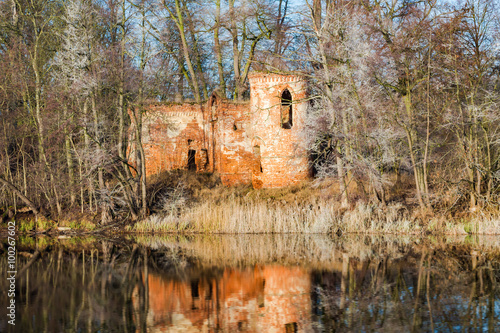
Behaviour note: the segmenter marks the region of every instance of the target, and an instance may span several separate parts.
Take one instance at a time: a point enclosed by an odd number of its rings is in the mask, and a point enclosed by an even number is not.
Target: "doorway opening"
[[[195,160],[196,150],[190,150],[192,149],[188,150],[188,170],[191,171],[196,171],[196,162]]]

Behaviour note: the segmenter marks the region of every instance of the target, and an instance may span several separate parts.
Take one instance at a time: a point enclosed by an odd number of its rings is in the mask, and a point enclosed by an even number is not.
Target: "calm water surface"
[[[100,238],[18,238],[17,270],[20,274],[16,281],[16,326],[8,325],[5,305],[0,312],[0,332],[291,332],[500,332],[500,238],[453,238],[425,239],[365,236],[334,238],[326,236],[270,235],[244,235],[240,236],[201,236],[191,237],[169,236],[144,236],[108,239]],[[0,304],[7,305],[7,257],[5,239],[0,256]]]

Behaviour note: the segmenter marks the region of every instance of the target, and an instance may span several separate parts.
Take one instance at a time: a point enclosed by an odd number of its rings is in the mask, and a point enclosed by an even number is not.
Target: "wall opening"
[[[238,327],[238,331],[247,331],[249,326],[247,321],[238,321],[237,325]]]
[[[260,146],[257,145],[253,147],[255,159],[255,172],[258,173],[262,173],[263,171],[261,161],[261,157]]]
[[[214,121],[217,119],[217,105],[218,107],[217,99],[215,95],[212,95],[212,101],[211,99],[210,104],[211,120]]]
[[[188,149],[188,170],[191,171],[196,171],[196,162],[195,160],[196,150],[194,150],[190,149],[189,151]]]
[[[290,92],[287,88],[282,92],[281,97],[281,127],[285,129],[291,129],[293,125],[292,101],[292,97]]]
[[[294,333],[298,332],[298,326],[296,322],[291,322],[293,323],[289,323],[285,324],[285,332],[288,333]]]
[[[208,159],[208,153],[207,149],[201,149],[200,154],[200,162],[201,170],[206,171],[208,167],[209,162]]]
[[[233,130],[235,131],[244,129],[243,128],[243,123],[240,121],[235,121],[233,125]]]
[[[191,282],[191,288],[192,306],[192,310],[194,310],[198,309],[199,292],[199,281],[197,280]]]
[[[262,287],[261,294],[260,292],[257,299],[258,307],[261,308],[265,307],[265,298],[264,294],[265,284],[266,281],[267,280],[263,279],[262,283]]]
[[[191,282],[191,294],[192,298],[199,298],[199,281],[197,280],[195,280]]]
[[[213,290],[212,284],[210,282],[209,285],[208,291],[205,296],[205,300],[212,300]]]

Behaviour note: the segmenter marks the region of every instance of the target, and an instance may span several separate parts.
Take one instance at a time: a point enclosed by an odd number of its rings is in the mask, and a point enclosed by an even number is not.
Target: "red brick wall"
[[[223,332],[237,332],[241,330],[240,324],[244,324],[245,331],[254,332],[285,332],[285,325],[289,323],[296,323],[299,331],[307,331],[308,322],[311,311],[311,300],[310,296],[311,280],[309,273],[304,268],[267,265],[263,266],[238,270],[226,268],[221,277],[209,279],[202,279],[195,284],[184,281],[174,281],[154,273],[150,273],[147,278],[148,290],[148,305],[147,324],[154,331],[169,331],[177,326],[181,326],[188,332],[208,332],[212,328],[218,325]],[[132,300],[134,307],[138,310],[139,304],[137,290],[133,293]]]
[[[165,170],[184,169],[188,168],[188,150],[196,150],[195,156],[197,171],[218,172],[224,185],[248,184],[252,183],[255,188],[266,187],[281,187],[299,182],[307,178],[309,173],[306,150],[302,147],[300,135],[304,127],[304,117],[306,105],[303,101],[306,96],[305,84],[300,76],[255,73],[250,76],[251,97],[249,102],[235,103],[219,97],[215,92],[205,105],[188,104],[150,105],[144,118],[143,141],[145,150],[147,175],[155,174]],[[288,89],[292,95],[293,125],[289,130],[281,127],[281,95],[284,89]],[[260,146],[260,160],[257,156],[255,146]]]
[[[185,104],[177,105],[150,105],[147,113],[144,118],[143,137],[143,142],[146,158],[146,174],[149,175],[155,174],[165,170],[184,169],[188,167],[188,151],[191,149],[196,151],[195,160],[198,170],[203,170],[205,164],[201,157],[204,144],[202,109],[199,105]]]
[[[253,174],[254,187],[282,187],[299,182],[307,178],[309,174],[307,153],[302,144],[301,134],[304,128],[304,118],[306,110],[306,104],[304,100],[306,96],[306,84],[300,76],[253,73],[249,79],[250,83],[252,126],[252,146],[260,145],[262,172],[256,167]],[[290,129],[281,128],[281,94],[287,88],[292,95],[293,125]]]
[[[242,103],[238,104],[225,101],[220,104],[219,112],[218,125],[216,135],[219,139],[218,152],[218,171],[224,185],[247,184],[251,183],[251,166],[254,158],[250,149],[249,140],[246,129],[248,128],[249,116],[249,107],[248,103]]]

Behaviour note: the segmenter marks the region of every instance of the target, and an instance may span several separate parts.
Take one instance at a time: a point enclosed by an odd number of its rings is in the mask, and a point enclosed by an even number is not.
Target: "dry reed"
[[[413,210],[399,201],[393,201],[386,205],[379,203],[359,200],[349,209],[341,208],[338,202],[338,190],[334,182],[327,181],[301,184],[286,188],[254,190],[247,186],[227,188],[212,182],[209,187],[201,186],[207,181],[194,174],[178,178],[178,183],[168,183],[170,192],[163,194],[160,209],[146,219],[137,223],[127,230],[136,232],[195,233],[259,234],[292,233],[323,234],[363,233],[410,234],[414,235],[430,233],[441,234],[500,234],[500,217],[480,212],[473,216],[460,220],[447,219],[441,215],[426,211]],[[171,181],[172,177],[163,177]]]
[[[500,239],[496,237],[455,236],[431,237],[420,237],[400,235],[396,236],[375,234],[367,235],[356,234],[339,237],[331,237],[326,235],[304,234],[278,234],[256,235],[248,234],[226,235],[132,235],[131,238],[140,245],[154,249],[178,249],[189,257],[198,258],[200,263],[209,266],[231,266],[279,263],[283,265],[294,265],[301,263],[319,269],[335,269],[341,267],[343,255],[347,253],[350,258],[362,261],[369,260],[377,264],[382,260],[389,258],[396,260],[403,257],[410,258],[407,254],[415,254],[415,259],[422,252],[433,248],[443,253],[447,251],[457,251],[468,252],[475,250],[483,254],[487,253],[498,258],[500,246]]]
[[[381,205],[360,203],[352,210],[342,211],[338,206],[327,201],[304,205],[260,201],[254,200],[228,200],[227,202],[216,204],[212,202],[205,202],[178,212],[152,216],[147,219],[136,224],[132,230],[139,232],[188,232],[242,234],[249,233],[307,233],[314,234],[363,232],[368,233],[398,233],[411,234],[420,233],[421,228],[418,222],[410,220],[406,211],[400,204]]]

